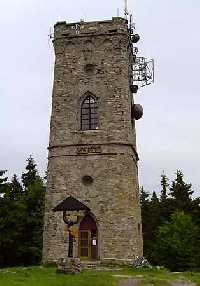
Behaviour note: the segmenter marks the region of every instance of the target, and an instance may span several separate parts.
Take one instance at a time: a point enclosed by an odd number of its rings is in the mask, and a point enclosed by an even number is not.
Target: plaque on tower
[[[79,146],[77,149],[77,154],[83,155],[85,154],[89,154],[102,153],[102,149],[101,146],[97,145],[91,145],[89,146]]]

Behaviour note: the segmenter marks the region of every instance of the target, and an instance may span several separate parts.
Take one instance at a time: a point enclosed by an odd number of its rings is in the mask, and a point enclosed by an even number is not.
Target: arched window
[[[89,94],[84,100],[82,103],[81,108],[81,130],[93,130],[97,129],[98,125],[98,106],[96,97],[92,96],[94,95]]]

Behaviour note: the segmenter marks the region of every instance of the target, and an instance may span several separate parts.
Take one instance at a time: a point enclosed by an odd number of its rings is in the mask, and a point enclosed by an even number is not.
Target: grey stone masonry
[[[130,66],[132,59],[131,50],[129,46],[129,37],[127,21],[119,16],[108,21],[70,23],[60,22],[55,25],[54,41],[55,57],[55,64],[50,131],[48,166],[48,180],[46,196],[45,217],[43,244],[43,263],[55,262],[62,258],[67,258],[68,252],[68,232],[60,212],[53,212],[52,209],[69,196],[72,196],[89,207],[98,229],[98,260],[105,262],[128,263],[138,256],[143,256],[141,213],[139,202],[139,191],[135,125],[131,118],[131,107],[133,103],[133,98],[130,88]],[[88,94],[94,95],[98,103],[98,127],[94,130],[81,130],[81,104]],[[94,180],[89,184],[84,184],[82,178],[89,175]],[[79,231],[77,226],[76,238],[78,248],[79,242]],[[81,256],[78,249],[75,256]]]

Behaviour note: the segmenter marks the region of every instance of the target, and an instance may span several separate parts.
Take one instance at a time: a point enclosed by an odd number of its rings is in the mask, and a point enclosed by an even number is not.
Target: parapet
[[[54,38],[71,37],[94,35],[104,34],[123,33],[127,33],[128,26],[127,25],[128,23],[126,19],[119,17],[113,17],[112,20],[98,21],[86,22],[82,21],[74,23],[61,22],[57,22],[54,27]]]

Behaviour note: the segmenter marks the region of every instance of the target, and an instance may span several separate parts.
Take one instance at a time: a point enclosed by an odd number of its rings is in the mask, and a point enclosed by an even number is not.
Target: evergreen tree
[[[144,242],[145,247],[144,251],[145,257],[147,257],[150,262],[151,260],[151,263],[154,263],[152,253],[152,247],[155,240],[155,235],[157,228],[160,223],[160,204],[159,200],[155,191],[154,190],[149,203],[148,219],[148,225],[146,237],[143,239],[147,240]]]
[[[160,204],[160,222],[164,221],[169,220],[170,216],[174,210],[172,207],[172,201],[170,197],[168,197],[169,187],[168,179],[166,175],[164,174],[165,173],[161,174],[161,187]]]
[[[5,173],[8,171],[5,170],[0,170],[0,198],[2,198],[5,194],[7,191],[8,185],[7,181],[8,179],[9,178],[5,177]]]
[[[41,261],[42,247],[42,241],[43,225],[44,205],[44,201],[45,189],[42,178],[38,174],[37,167],[33,158],[30,156],[27,161],[27,165],[26,168],[27,172],[22,174],[22,180],[25,192],[25,195],[23,199],[23,203],[25,208],[25,215],[23,219],[24,229],[25,232],[23,238],[23,247],[21,250],[22,255],[22,259],[25,264],[35,264]]]
[[[164,224],[159,227],[153,249],[153,255],[155,263],[166,267],[173,271],[182,271],[191,269],[199,267],[199,254],[200,250],[199,243],[199,232],[198,228],[192,220],[192,217],[181,212],[177,212],[171,215],[171,219],[168,223],[167,220]]]
[[[150,194],[146,192],[145,191],[143,187],[141,187],[140,190],[140,199],[141,209],[142,221],[143,231],[143,235],[145,238],[144,242],[145,240],[146,242],[146,237],[148,237],[148,222],[149,214],[148,216],[149,212],[149,198]]]
[[[199,197],[192,200],[191,212],[190,213],[193,217],[195,221],[199,227],[199,231],[200,229],[200,199]],[[199,236],[200,238],[200,235]]]
[[[22,198],[23,194],[23,189],[18,179],[16,174],[15,173],[11,181],[10,185],[12,196],[13,199],[16,200],[20,200]]]
[[[19,181],[18,180],[16,175],[14,175],[11,181],[8,185],[7,192],[6,190],[5,196],[4,194],[5,199],[12,200],[10,201],[15,200],[16,200],[20,199],[23,194],[23,190],[21,185]]]
[[[183,173],[179,170],[177,170],[175,179],[172,183],[172,185],[170,189],[170,194],[172,198],[172,205],[174,209],[175,212],[176,210],[190,212],[192,207],[192,196],[193,192],[191,189],[192,185],[190,184],[185,183],[183,179]]]
[[[159,202],[157,195],[155,191],[154,190],[152,196],[151,201],[152,205],[156,206],[160,203]]]
[[[11,188],[7,178],[2,176],[6,175],[5,174],[5,171],[0,171],[0,190],[1,194],[0,205],[0,256],[0,266],[9,265],[14,260],[15,254],[15,250],[14,246],[17,241],[16,238],[16,234],[18,230],[17,231],[15,223],[16,217],[17,209],[11,197]]]
[[[22,219],[23,226],[24,232],[22,239],[22,246],[20,250],[21,255],[21,259],[25,265],[38,264],[41,260],[42,250],[42,241],[43,225],[44,203],[44,188],[42,180],[38,178],[35,182],[29,185],[27,194],[24,198],[23,202],[24,206],[24,212],[25,216]]]
[[[146,258],[151,259],[152,246],[152,242],[154,238],[154,235],[155,225],[157,221],[159,216],[157,212],[158,208],[159,201],[155,192],[153,194],[151,198],[149,193],[145,192],[144,188],[141,188],[140,192],[141,212],[142,216],[143,234],[144,255]]]
[[[35,181],[39,176],[38,177],[38,172],[36,166],[36,164],[32,156],[30,154],[30,156],[27,160],[27,164],[25,168],[26,170],[27,171],[22,174],[22,182],[26,193],[28,186],[29,188],[29,184],[30,185],[35,182]]]
[[[140,190],[140,203],[142,207],[145,206],[146,202],[148,205],[149,201],[149,197],[151,195],[147,192],[145,192],[144,187],[141,187]]]
[[[152,233],[154,236],[154,228],[155,230],[158,224],[159,226],[160,220],[160,204],[159,200],[155,191],[153,191],[153,192],[150,203],[151,214],[152,228]]]
[[[167,200],[168,196],[167,194],[169,185],[168,183],[168,179],[166,175],[163,173],[161,176],[161,188],[162,186],[160,200],[161,202],[165,202]]]
[[[8,178],[6,177],[3,178],[3,177],[7,171],[8,170],[0,170],[0,185],[4,184],[6,182]]]
[[[29,157],[27,161],[26,171],[22,174],[23,188],[19,182],[16,175],[13,176],[11,183],[7,183],[7,179],[4,176],[5,172],[0,172],[0,188],[2,195],[0,199],[0,266],[29,265],[41,262],[42,244],[43,218],[44,208],[44,198],[45,190],[42,179],[38,174],[36,165],[33,158]]]

